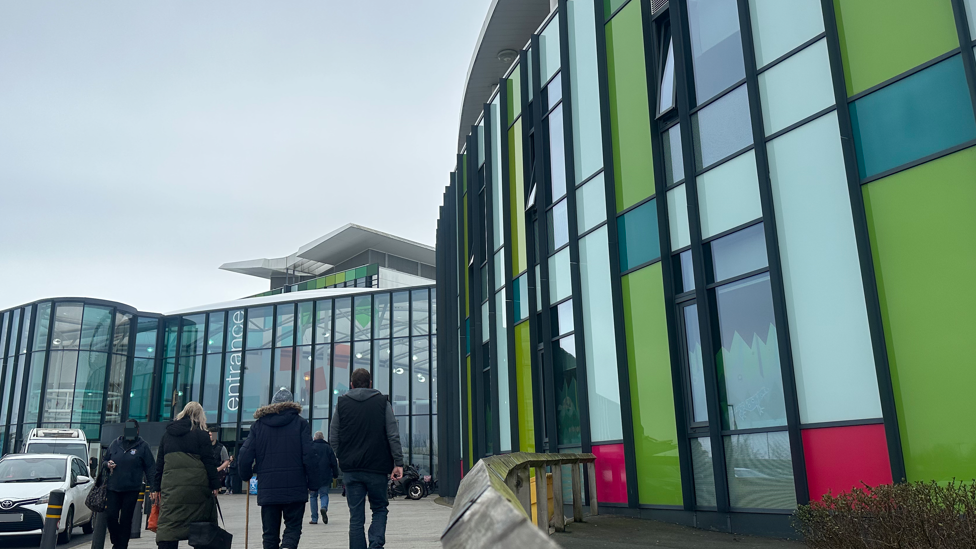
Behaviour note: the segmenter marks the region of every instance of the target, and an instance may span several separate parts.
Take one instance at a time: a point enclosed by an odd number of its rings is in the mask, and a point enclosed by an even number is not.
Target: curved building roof
[[[483,105],[487,102],[494,87],[512,64],[501,61],[498,54],[504,50],[521,51],[549,13],[556,0],[493,0],[485,20],[469,65],[459,122],[458,151],[464,146],[466,136],[483,111]]]

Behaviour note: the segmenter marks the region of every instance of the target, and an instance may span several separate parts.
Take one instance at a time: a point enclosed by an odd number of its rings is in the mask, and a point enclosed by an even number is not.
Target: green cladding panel
[[[976,329],[976,252],[976,148],[971,148],[866,185],[863,191],[878,285],[890,367],[908,480],[967,480],[976,478],[976,432],[965,424],[976,415],[976,399],[972,398],[976,380],[972,340]]]
[[[834,0],[837,25],[840,38],[847,92],[851,95],[861,92],[939,56],[959,46],[951,0],[927,0],[921,3],[916,0]]]
[[[509,131],[508,145],[509,149],[509,168],[510,172],[509,183],[509,188],[512,257],[512,278],[517,277],[528,268],[526,241],[525,204],[522,150],[522,122],[520,118]]]
[[[661,263],[657,263],[622,277],[622,288],[636,454],[639,492],[640,504],[677,505],[683,504],[678,448],[666,311]]]
[[[523,322],[514,327],[516,359],[516,372],[518,407],[519,443],[519,451],[530,452],[535,452],[535,442],[531,360],[532,346],[528,322]]]
[[[632,1],[617,14],[606,26],[607,55],[613,159],[617,212],[621,211],[654,194],[654,182],[650,135],[650,120],[644,54],[644,40],[642,22],[641,3]]]

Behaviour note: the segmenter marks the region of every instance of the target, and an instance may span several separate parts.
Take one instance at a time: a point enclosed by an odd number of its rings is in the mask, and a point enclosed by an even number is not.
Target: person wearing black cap
[[[292,392],[282,387],[275,393],[271,404],[259,408],[254,415],[255,421],[237,459],[240,475],[246,481],[251,478],[252,470],[259,478],[258,503],[261,508],[264,549],[297,549],[301,535],[303,518],[308,497],[308,477],[310,466],[311,437],[309,423],[300,415],[303,407],[293,401]],[[282,521],[284,522],[284,533],[280,536]]]
[[[130,538],[134,511],[140,491],[144,490],[146,479],[152,479],[155,471],[155,462],[150,447],[139,435],[139,426],[135,419],[129,419],[125,424],[122,435],[111,443],[103,458],[104,466],[110,473],[107,479],[108,507],[106,511],[108,528],[113,549],[127,549]]]

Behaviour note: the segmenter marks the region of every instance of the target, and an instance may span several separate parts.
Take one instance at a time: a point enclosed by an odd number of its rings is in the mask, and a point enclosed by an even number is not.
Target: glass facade
[[[102,424],[120,423],[131,417],[141,422],[169,421],[191,400],[202,403],[209,423],[231,430],[247,429],[258,407],[268,404],[277,388],[289,388],[315,430],[328,431],[328,421],[338,396],[348,391],[350,368],[364,367],[373,373],[375,387],[390,395],[403,432],[404,460],[417,465],[424,474],[436,474],[437,459],[432,459],[437,433],[434,416],[437,369],[432,339],[436,337],[435,299],[427,286],[406,291],[356,290],[356,296],[314,300],[295,295],[259,298],[265,302],[253,306],[247,298],[236,308],[164,316],[135,310],[122,304],[89,300],[58,300],[38,302],[0,313],[0,394],[4,400],[0,412],[0,453],[19,451],[27,432],[34,427],[83,428],[91,444],[98,444]]]
[[[773,530],[799,505],[870,482],[972,478],[976,443],[946,420],[973,414],[966,333],[972,332],[973,224],[976,195],[976,92],[973,2],[867,2],[859,0],[685,0],[668,2],[605,0],[602,11],[581,0],[560,0],[504,76],[506,84],[485,97],[468,90],[489,120],[496,104],[508,124],[484,139],[468,120],[438,229],[438,249],[454,262],[438,271],[438,291],[447,313],[437,350],[451,357],[448,383],[458,391],[439,401],[444,435],[463,439],[440,457],[470,467],[485,455],[514,451],[589,452],[596,454],[600,503],[698,514],[702,524],[735,524],[739,514]],[[473,151],[484,147],[502,181],[494,194],[469,193],[465,186],[482,167]],[[493,238],[489,255],[471,255],[483,234]],[[849,467],[834,455],[864,456]],[[487,205],[506,214],[478,216]]]

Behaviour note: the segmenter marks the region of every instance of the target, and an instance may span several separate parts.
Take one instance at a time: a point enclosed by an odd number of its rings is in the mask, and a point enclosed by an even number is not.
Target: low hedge
[[[976,481],[964,483],[953,480],[947,484],[917,482],[875,486],[866,485],[836,496],[829,493],[820,500],[798,508],[794,524],[809,546],[817,549],[934,548],[976,548]]]

